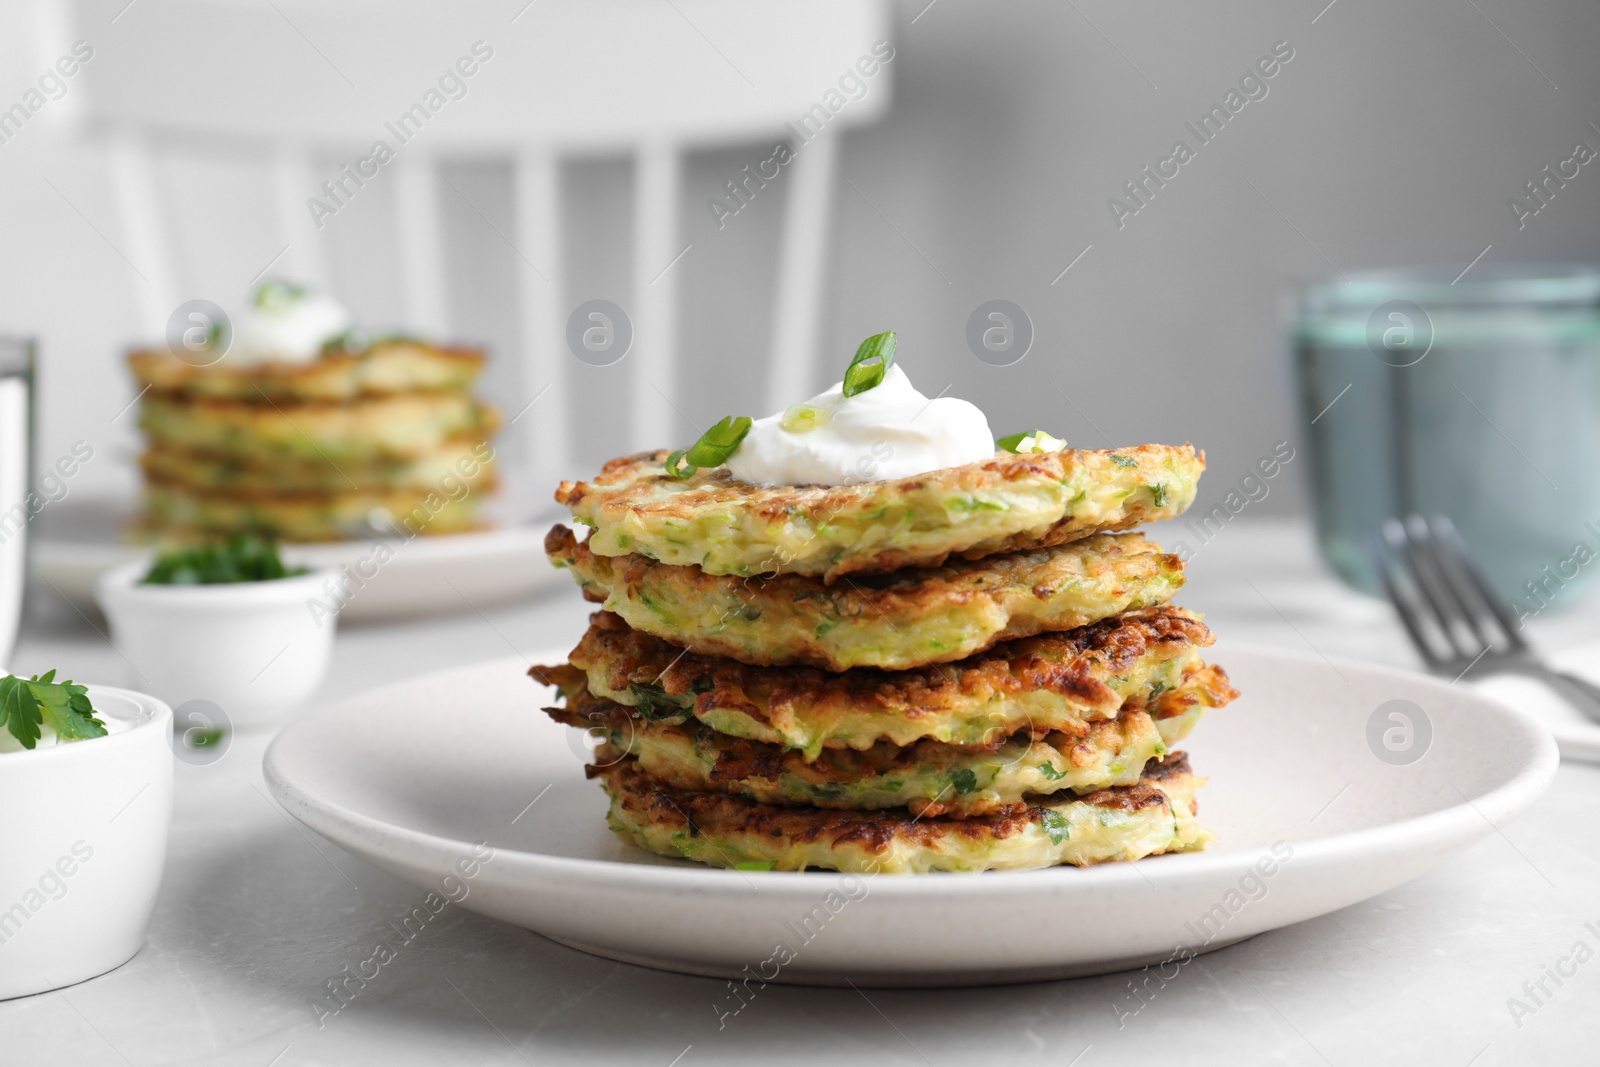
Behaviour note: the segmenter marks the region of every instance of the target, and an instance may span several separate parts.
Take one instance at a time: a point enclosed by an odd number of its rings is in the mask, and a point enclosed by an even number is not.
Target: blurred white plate
[[[394,553],[347,603],[340,615],[341,623],[389,620],[482,609],[522,600],[568,580],[545,557],[542,540],[554,518],[478,532],[390,541]],[[64,500],[41,511],[29,547],[36,576],[85,612],[96,612],[93,590],[99,575],[113,567],[148,556],[150,550],[121,542],[121,532],[127,520],[126,510],[112,502]],[[379,539],[283,546],[284,557],[314,568],[356,566],[372,556]]]
[[[508,659],[386,687],[289,726],[265,754],[265,777],[278,800],[308,827],[386,871],[473,909],[604,957],[689,973],[811,984],[950,986],[1051,979],[1171,961],[1178,945],[1202,952],[1359,902],[1417,877],[1486,836],[1540,795],[1556,772],[1557,751],[1544,730],[1516,709],[1422,676],[1267,651],[1228,648],[1218,655],[1246,695],[1202,724],[1189,748],[1198,771],[1212,778],[1201,794],[1201,818],[1218,836],[1210,851],[1086,869],[911,877],[726,871],[650,856],[607,831],[603,791],[583,778],[584,735],[553,723],[538,710],[552,695],[526,678],[527,662]],[[1402,764],[1378,741],[1396,707],[1409,711],[1416,761]],[[441,730],[440,708],[471,709]],[[795,957],[771,974],[780,941]],[[479,841],[493,852],[487,863],[471,860]]]

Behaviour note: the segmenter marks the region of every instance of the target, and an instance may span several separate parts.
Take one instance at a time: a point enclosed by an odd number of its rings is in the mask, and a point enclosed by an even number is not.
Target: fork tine
[[[1368,539],[1368,550],[1389,599],[1399,616],[1416,650],[1430,669],[1439,670],[1444,664],[1444,660],[1439,656],[1425,632],[1421,614],[1407,596],[1402,594],[1392,565],[1384,548],[1384,538],[1374,532]]]
[[[1439,590],[1447,597],[1458,620],[1478,641],[1480,650],[1492,650],[1496,644],[1495,635],[1487,625],[1485,615],[1475,604],[1482,599],[1446,557],[1448,551],[1441,544],[1436,532],[1422,516],[1414,514],[1406,517],[1405,524],[1414,551],[1426,564],[1430,573],[1437,578]]]
[[[1442,636],[1450,656],[1470,660],[1477,655],[1479,648],[1464,649],[1463,637],[1456,624],[1460,622],[1459,610],[1417,545],[1408,524],[1402,520],[1390,518],[1383,525],[1385,536],[1418,593],[1418,598]]]
[[[1489,585],[1453,523],[1447,516],[1438,515],[1432,520],[1437,540],[1442,550],[1441,554],[1472,589],[1477,598],[1495,619],[1512,649],[1519,652],[1527,650],[1528,644],[1522,635],[1520,625],[1507,609],[1504,602]]]

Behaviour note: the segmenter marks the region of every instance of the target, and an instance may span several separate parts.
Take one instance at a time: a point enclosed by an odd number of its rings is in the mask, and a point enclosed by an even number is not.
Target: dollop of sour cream
[[[54,747],[59,744],[67,743],[60,741],[53,728],[47,723],[42,723],[40,727],[40,736],[35,742],[35,749]],[[0,730],[0,754],[28,751],[8,730]]]
[[[346,309],[337,301],[327,295],[279,283],[267,283],[257,293],[251,307],[235,330],[228,353],[243,362],[274,362],[305,363],[317,359],[327,342],[351,330],[352,321]]]
[[[948,397],[929,398],[915,388],[898,364],[890,366],[880,384],[846,399],[842,381],[808,401],[757,421],[726,463],[732,475],[744,481],[764,485],[846,485],[867,481],[904,478],[992,458],[996,447],[983,411],[967,401]]]
[[[63,745],[75,745],[96,739],[64,741],[59,738],[56,732],[48,722],[42,722],[40,726],[40,736],[35,743],[35,750]],[[133,725],[127,720],[106,714],[105,709],[97,709],[97,716],[107,730],[108,735],[119,733]],[[8,729],[0,729],[0,755],[28,751]]]

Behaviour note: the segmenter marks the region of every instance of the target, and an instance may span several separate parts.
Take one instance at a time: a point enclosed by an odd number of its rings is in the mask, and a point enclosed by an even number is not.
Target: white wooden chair
[[[682,250],[678,222],[686,151],[781,140],[872,47],[890,36],[883,0],[473,0],[451,4],[407,0],[66,0],[58,32],[90,41],[96,51],[73,85],[73,122],[91,136],[106,138],[127,253],[147,280],[133,279],[143,317],[135,334],[159,338],[177,304],[200,293],[184,292],[160,178],[162,153],[174,147],[246,159],[270,170],[274,212],[286,249],[272,273],[341,291],[306,203],[330,171],[315,160],[357,160],[380,137],[397,146],[386,127],[479,39],[493,49],[461,101],[451,100],[380,174],[395,185],[395,227],[409,328],[439,336],[452,332],[443,267],[439,171],[444,160],[502,158],[514,165],[515,233],[506,235],[517,251],[520,352],[494,355],[517,360],[523,397],[550,391],[515,428],[522,454],[546,474],[566,470],[573,423],[566,397],[568,300],[563,284],[558,166],[563,159],[626,152],[634,159],[632,344],[628,444],[640,448],[684,437],[672,419],[678,272],[663,270]],[[887,69],[785,168],[786,202],[771,323],[769,410],[793,401],[811,386],[839,127],[875,119],[890,99]]]

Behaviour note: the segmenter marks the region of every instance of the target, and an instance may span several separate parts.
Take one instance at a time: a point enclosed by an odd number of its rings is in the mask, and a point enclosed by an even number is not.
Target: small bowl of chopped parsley
[[[275,542],[267,538],[245,534],[238,534],[224,542],[175,549],[159,555],[140,582],[147,585],[209,585],[278,580],[309,574],[309,568],[287,566],[281,560]]]
[[[192,700],[207,700],[220,707],[237,729],[276,724],[301,706],[324,677],[331,652],[337,616],[326,607],[344,579],[337,571],[312,569],[284,561],[273,539],[239,533],[225,540],[173,547],[152,558],[108,571],[97,583],[96,597],[111,624],[111,640],[130,665],[130,683],[178,706]]]

